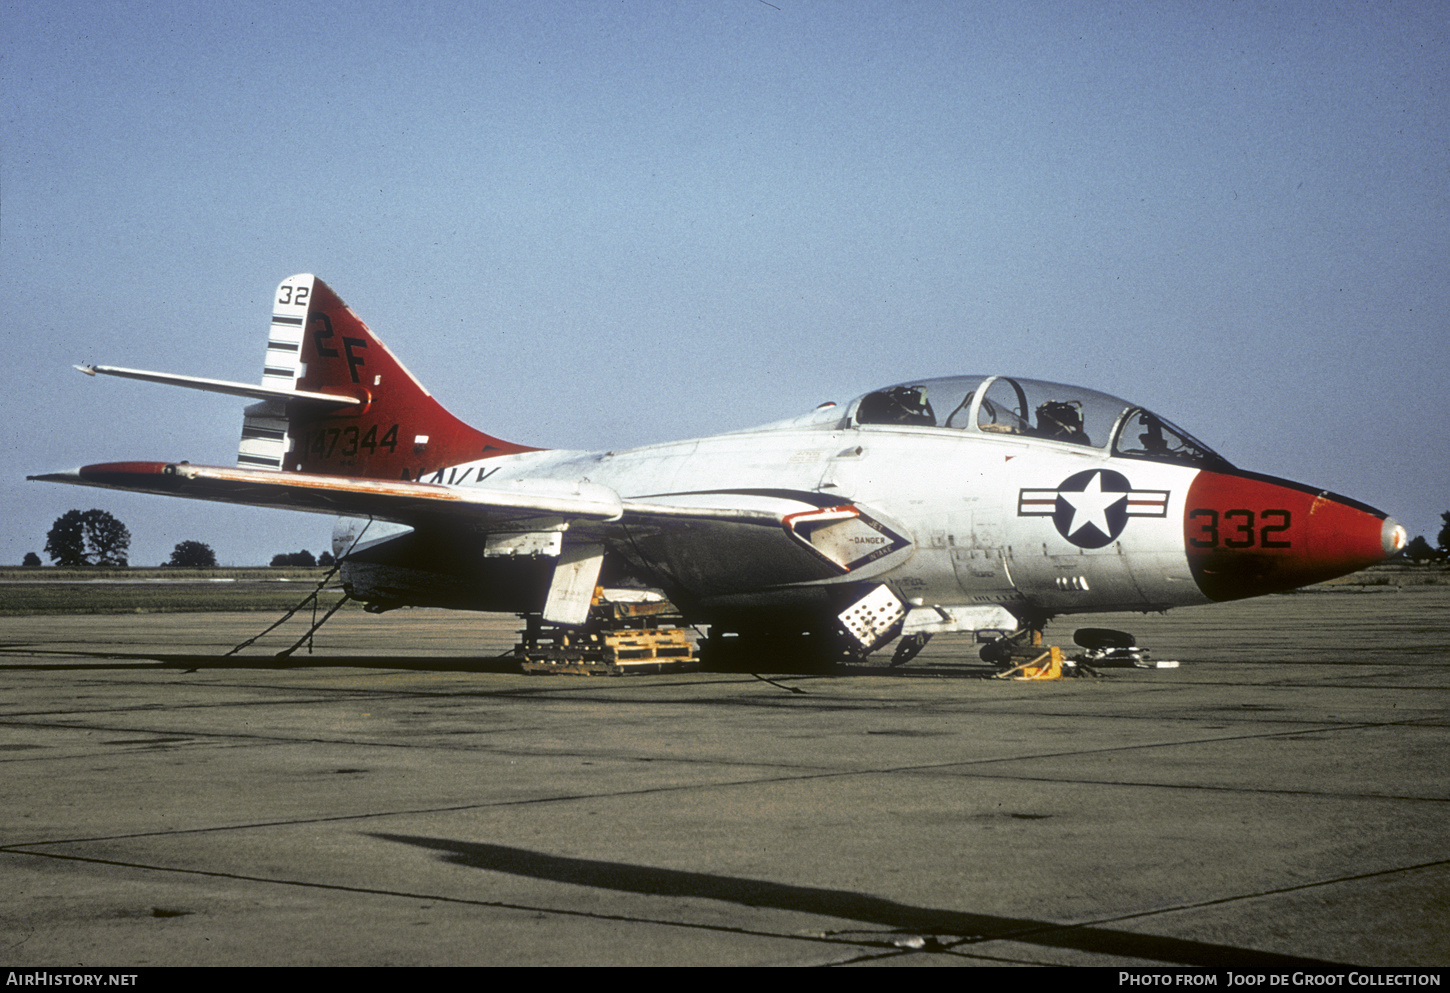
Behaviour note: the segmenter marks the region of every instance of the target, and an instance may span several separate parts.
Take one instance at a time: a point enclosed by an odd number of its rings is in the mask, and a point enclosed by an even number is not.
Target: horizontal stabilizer
[[[356,397],[218,380],[199,377],[99,365],[75,365],[76,369],[90,376],[105,375],[261,400],[303,400],[341,407],[358,406],[364,401]]]

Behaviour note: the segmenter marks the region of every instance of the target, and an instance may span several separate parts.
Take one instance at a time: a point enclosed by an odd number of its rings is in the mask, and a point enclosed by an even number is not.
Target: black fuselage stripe
[[[708,495],[727,495],[758,496],[790,500],[807,504],[820,508],[834,507],[846,502],[841,496],[786,489],[766,488],[743,488],[739,489],[721,489],[652,494],[630,497],[631,500],[647,500],[674,497]]]
[[[1369,505],[1322,488],[1293,481],[1270,475],[1235,468],[1231,470],[1206,469],[1221,475],[1248,479],[1274,485],[1325,498],[1364,512],[1381,519],[1389,517],[1387,513]]]

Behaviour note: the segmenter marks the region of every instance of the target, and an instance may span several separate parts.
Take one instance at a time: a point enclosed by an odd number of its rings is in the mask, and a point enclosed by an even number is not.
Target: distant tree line
[[[70,567],[97,566],[127,567],[131,536],[129,530],[110,513],[98,509],[85,511],[71,510],[57,518],[49,532],[44,550],[55,566]],[[1437,536],[1437,545],[1432,547],[1424,536],[1417,536],[1409,542],[1400,557],[1415,564],[1450,562],[1450,510],[1441,515],[1443,524]],[[213,568],[218,565],[212,547],[197,541],[189,540],[178,543],[164,566],[192,568]],[[329,551],[317,556],[305,550],[275,555],[270,562],[270,567],[330,567],[336,562]],[[33,552],[27,552],[22,562],[25,567],[40,567],[43,561]]]
[[[169,561],[164,564],[171,567],[194,568],[214,568],[217,564],[215,553],[210,546],[197,541],[189,540],[178,543],[172,551]]]
[[[314,557],[312,553],[304,549],[294,553],[284,553],[274,556],[270,563],[271,567],[312,567],[319,566],[330,567],[336,562],[330,552],[323,552],[320,556]]]
[[[109,513],[97,508],[86,511],[70,510],[56,520],[48,534],[44,550],[56,565],[69,567],[90,566],[105,566],[126,567],[128,562],[127,558],[131,535],[124,525]]]
[[[127,567],[131,537],[129,530],[110,513],[97,509],[87,511],[71,510],[56,519],[48,534],[44,550],[56,567],[102,566]],[[177,544],[163,567],[192,568],[215,568],[218,564],[214,550],[208,544],[188,539]],[[303,550],[298,552],[278,554],[270,562],[271,567],[330,567],[336,563],[330,551],[315,557],[310,551]],[[34,552],[27,552],[21,564],[26,567],[42,567],[42,559]]]
[[[1443,525],[1437,536],[1437,547],[1432,547],[1424,536],[1417,536],[1410,541],[1402,554],[1404,558],[1416,564],[1450,561],[1450,511],[1442,515]]]

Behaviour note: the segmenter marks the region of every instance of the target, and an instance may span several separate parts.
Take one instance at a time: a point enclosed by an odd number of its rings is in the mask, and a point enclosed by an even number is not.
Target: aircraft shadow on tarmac
[[[178,669],[185,671],[213,669],[371,668],[492,673],[519,673],[519,660],[511,656],[466,658],[427,656],[235,656],[191,654],[52,651],[21,645],[2,645],[0,649],[0,658],[18,656],[33,658],[55,657],[58,661],[27,664],[0,663],[0,669],[36,670],[85,669]]]
[[[862,893],[784,884],[769,881],[562,856],[501,845],[386,833],[370,833],[371,837],[439,852],[443,861],[466,867],[607,890],[656,896],[711,899],[746,906],[801,912],[858,921],[897,933],[934,937],[925,947],[941,951],[960,945],[1005,940],[1046,947],[1068,949],[1121,959],[1139,959],[1186,966],[1270,969],[1343,967],[1337,963],[1190,940],[1135,933],[1098,926],[1079,926],[908,905]],[[893,944],[883,936],[882,945]]]
[[[377,668],[422,671],[521,674],[520,660],[514,655],[467,657],[411,656],[278,655],[214,655],[170,653],[60,650],[42,648],[32,644],[0,644],[0,658],[19,657],[30,659],[55,658],[54,662],[7,663],[0,660],[0,669],[29,670],[161,669],[191,671],[214,669]],[[840,665],[830,672],[791,672],[789,667],[762,667],[758,672],[790,676],[810,675],[839,677],[862,676],[917,678],[983,679],[992,677],[1000,670],[973,660],[957,662],[918,662],[904,668],[878,665]],[[629,677],[638,680],[655,674],[642,674]]]

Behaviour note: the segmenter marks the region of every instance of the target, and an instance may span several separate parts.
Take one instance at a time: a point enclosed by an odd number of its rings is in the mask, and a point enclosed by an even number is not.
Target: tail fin
[[[463,423],[442,407],[323,280],[304,273],[282,281],[276,294],[262,382],[263,386],[355,397],[362,405],[339,410],[302,399],[267,400],[246,408],[238,464],[254,467],[360,477],[417,480],[442,468],[487,457],[536,450],[494,438]]]

